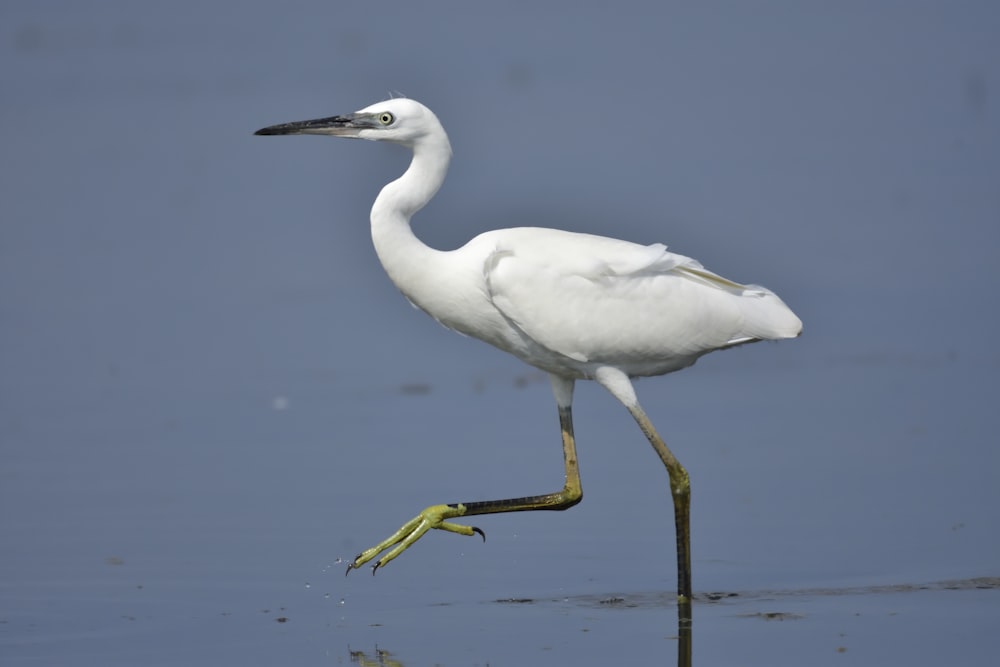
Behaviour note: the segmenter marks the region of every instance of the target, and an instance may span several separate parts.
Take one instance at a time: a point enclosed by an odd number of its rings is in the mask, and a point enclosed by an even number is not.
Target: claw
[[[358,554],[353,560],[349,562],[348,566],[345,573],[345,578],[353,569],[357,569],[356,565],[357,561],[361,556],[363,554]]]
[[[372,567],[372,576],[374,576],[379,567],[381,563],[380,562],[376,562]]]
[[[485,544],[486,538],[485,534],[480,528],[473,526],[472,525],[471,529],[474,533],[478,533],[482,538],[482,539]]]

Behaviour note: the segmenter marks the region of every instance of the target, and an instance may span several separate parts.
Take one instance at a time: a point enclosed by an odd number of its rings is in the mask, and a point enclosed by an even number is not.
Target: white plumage
[[[433,197],[443,181],[452,155],[448,138],[436,116],[420,103],[407,99],[391,99],[347,115],[267,127],[257,134],[319,134],[395,142],[413,150],[413,160],[403,176],[383,187],[371,210],[371,230],[376,251],[391,280],[412,303],[454,331],[481,339],[551,374],[563,429],[568,482],[562,493],[526,498],[431,507],[382,544],[359,555],[350,567],[357,567],[387,548],[392,550],[377,562],[376,568],[394,558],[431,527],[469,534],[470,528],[443,521],[454,516],[535,509],[564,509],[578,501],[580,496],[569,408],[575,379],[594,379],[604,386],[628,407],[670,472],[678,529],[678,594],[682,600],[691,600],[687,538],[687,474],[658,437],[636,399],[629,377],[661,375],[686,367],[708,352],[755,341],[796,337],[801,332],[801,322],[774,292],[760,286],[739,284],[709,272],[698,261],[668,251],[664,244],[642,245],[611,238],[533,227],[512,228],[485,232],[455,251],[434,251],[412,233],[409,219]]]

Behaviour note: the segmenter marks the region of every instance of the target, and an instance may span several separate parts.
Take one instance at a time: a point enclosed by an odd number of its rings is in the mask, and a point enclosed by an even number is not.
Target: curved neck
[[[427,264],[444,254],[427,246],[414,235],[410,226],[410,218],[430,201],[443,183],[451,157],[451,148],[442,131],[442,137],[432,143],[419,143],[414,146],[414,155],[408,168],[402,176],[384,187],[376,199],[371,210],[371,230],[373,242],[380,261],[393,283],[414,303],[421,306],[432,275]]]
[[[413,157],[409,166],[402,176],[384,186],[374,203],[371,212],[371,219],[374,226],[377,219],[399,215],[407,221],[430,201],[443,183],[451,158],[450,146],[445,138],[442,144],[438,145],[417,144],[414,148]]]

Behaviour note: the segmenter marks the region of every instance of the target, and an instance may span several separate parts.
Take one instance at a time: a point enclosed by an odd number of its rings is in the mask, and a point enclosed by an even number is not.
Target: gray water
[[[1000,646],[1000,529],[995,260],[1000,243],[1000,11],[989,2],[599,4],[323,3],[7,3],[0,10],[0,661],[5,665],[392,664],[418,665],[673,664],[678,653],[672,523],[665,474],[626,411],[597,386],[579,385],[575,408],[585,500],[568,512],[479,517],[489,541],[434,533],[377,574],[343,574],[347,560],[429,504],[548,493],[563,483],[557,414],[544,376],[478,341],[457,337],[407,305],[380,270],[368,237],[367,211],[379,188],[405,168],[407,154],[393,147],[315,138],[256,139],[251,132],[267,124],[352,111],[399,91],[433,107],[450,132],[456,159],[440,196],[414,221],[419,236],[446,249],[495,226],[544,225],[666,244],[732,279],[771,286],[804,319],[802,338],[719,353],[680,373],[639,383],[640,399],[693,477],[694,664],[993,665]]]

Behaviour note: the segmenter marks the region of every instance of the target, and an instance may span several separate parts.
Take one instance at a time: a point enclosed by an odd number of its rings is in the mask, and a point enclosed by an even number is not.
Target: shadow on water
[[[364,651],[349,650],[349,657],[351,662],[365,667],[403,667],[403,663],[395,659],[390,651],[380,648],[377,645],[374,650],[370,655]]]
[[[1000,590],[1000,577],[978,577],[959,580],[950,580],[918,584],[904,584],[731,592],[702,593],[695,597],[694,606],[731,604],[735,602],[757,604],[822,597],[847,596],[884,596],[893,594],[938,591]],[[510,598],[493,600],[494,605],[568,605],[583,608],[620,609],[624,610],[645,609],[660,609],[676,604],[673,592],[659,591],[609,595],[589,595],[553,598]],[[678,642],[677,667],[691,667],[693,658],[692,605],[680,604],[678,608],[678,625],[675,637]],[[389,650],[376,646],[372,652],[348,649],[349,662],[367,667],[403,667],[405,658],[397,656]],[[791,621],[805,618],[804,614],[782,611],[754,611],[736,615],[741,618],[769,621]]]

